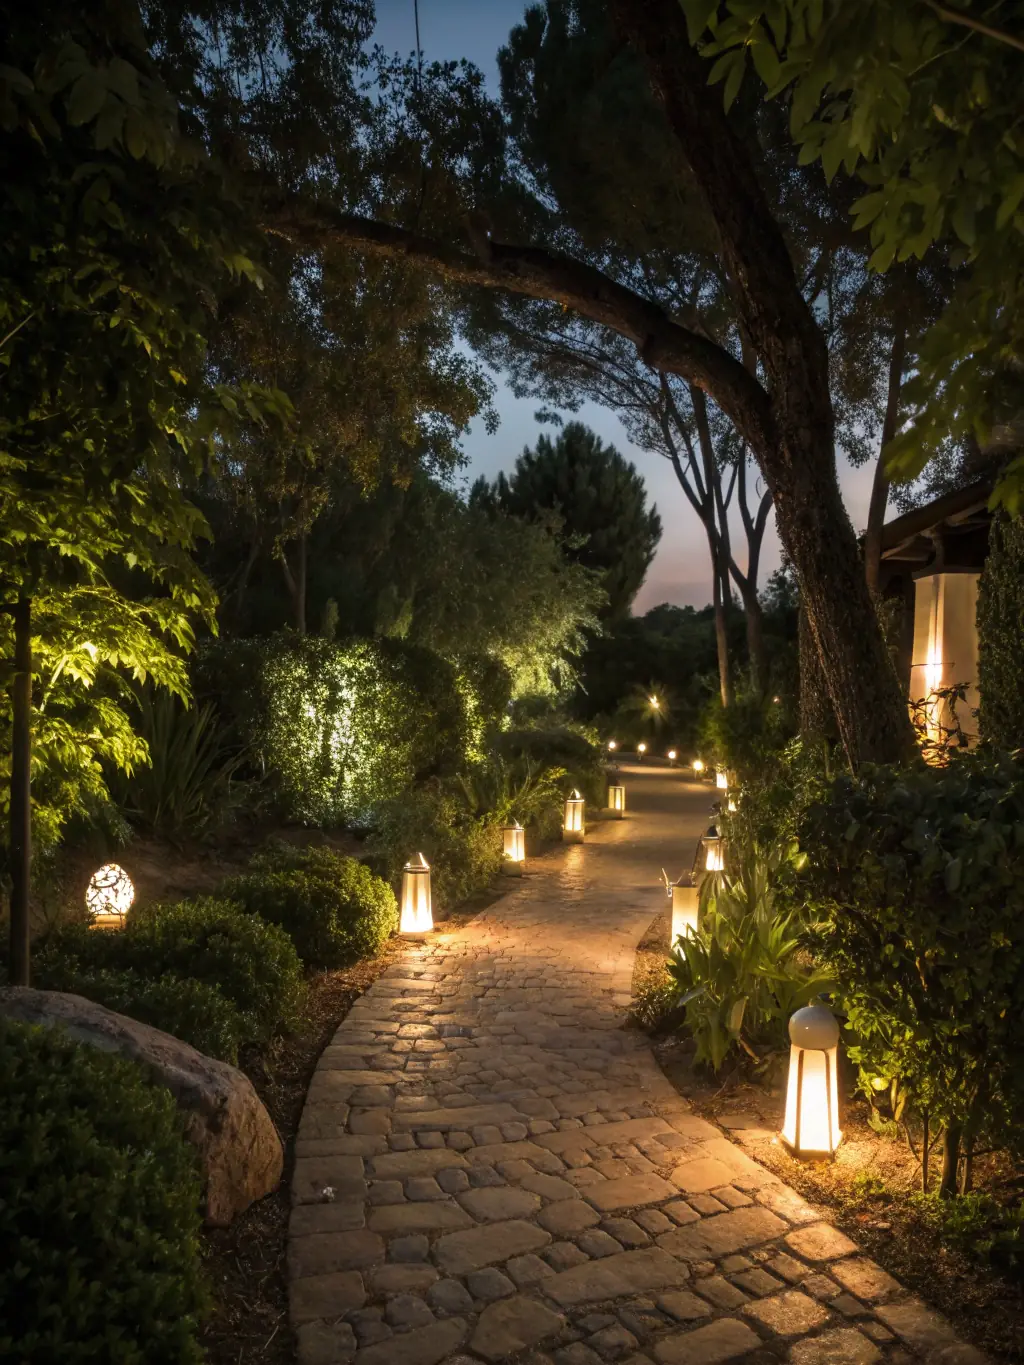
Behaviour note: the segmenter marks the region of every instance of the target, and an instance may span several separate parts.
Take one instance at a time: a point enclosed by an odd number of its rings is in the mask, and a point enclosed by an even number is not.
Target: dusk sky
[[[666,460],[633,446],[613,412],[589,403],[576,415],[633,461],[645,479],[650,499],[657,505],[664,528],[659,549],[633,609],[639,614],[662,602],[703,606],[710,600],[711,588],[706,539]],[[524,0],[420,0],[420,34],[425,60],[466,58],[483,71],[491,88],[497,90],[496,53],[527,7]],[[467,480],[509,469],[525,445],[533,444],[542,429],[533,418],[540,402],[516,399],[498,374],[495,405],[502,421],[497,433],[489,436],[478,421],[464,443],[469,462]],[[415,49],[414,0],[377,0],[378,25],[374,39],[387,49],[409,54]],[[860,532],[866,519],[871,475],[870,465],[855,471],[844,464],[839,469],[842,487],[855,529]],[[779,548],[773,522],[766,537],[761,576],[762,584],[779,563]],[[737,549],[745,543],[739,526],[733,540]]]

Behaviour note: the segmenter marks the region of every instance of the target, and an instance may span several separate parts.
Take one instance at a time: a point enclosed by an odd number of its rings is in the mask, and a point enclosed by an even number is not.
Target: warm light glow
[[[724,851],[723,842],[716,825],[712,823],[701,840],[701,846],[704,856],[704,871],[710,873],[724,871]]]
[[[679,937],[684,937],[687,933],[696,934],[698,927],[699,888],[680,882],[671,886],[671,944],[674,945]]]
[[[585,802],[578,790],[574,790],[565,803],[563,827],[563,840],[569,842],[582,842],[585,834]]]
[[[649,699],[651,707],[654,709],[658,709],[660,704],[658,697],[652,695]]]
[[[624,785],[613,784],[608,786],[608,808],[616,817],[621,818],[624,814],[626,802]]]
[[[926,691],[925,704],[925,723],[928,739],[934,743],[940,742],[942,737],[942,720],[943,700],[934,694],[943,684],[943,665],[937,640],[931,639],[924,674]]]
[[[737,809],[735,799],[731,796],[729,796],[727,802],[727,811],[730,813],[736,813]]]
[[[640,742],[637,746],[637,750],[638,754],[642,755],[647,751],[647,746],[645,742]]]
[[[704,761],[697,757],[692,763],[692,767],[695,773],[699,774],[703,773],[705,766]]]
[[[667,756],[671,762],[675,762],[677,758],[677,751],[674,749],[669,749]]]
[[[514,874],[521,874],[525,857],[525,830],[517,821],[510,825],[503,827],[503,853],[505,870]]]
[[[610,751],[614,751],[617,747],[617,740],[612,739],[607,742],[607,747]]]
[[[716,768],[716,789],[726,790],[729,784],[727,771],[723,768]]]
[[[798,1010],[790,1019],[791,1052],[782,1138],[794,1155],[805,1157],[830,1157],[843,1139],[838,1116],[837,1065],[839,1030],[835,1019],[824,1005],[816,1004]]]
[[[415,858],[405,865],[403,876],[401,902],[400,933],[412,935],[424,934],[433,930],[430,866],[420,852]]]
[[[781,704],[781,698],[777,695],[772,697],[773,704]]]
[[[109,863],[99,868],[91,877],[86,892],[86,905],[95,924],[102,926],[120,926],[134,901],[135,891],[133,883],[125,870],[117,864]]]

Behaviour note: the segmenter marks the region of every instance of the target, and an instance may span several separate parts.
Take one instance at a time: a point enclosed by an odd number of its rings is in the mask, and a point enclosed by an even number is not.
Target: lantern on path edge
[[[91,877],[86,890],[86,905],[91,917],[92,926],[99,928],[120,928],[134,900],[135,891],[133,883],[125,870],[117,864],[110,863],[102,866]]]
[[[525,830],[516,820],[502,828],[503,842],[503,870],[510,875],[522,875],[525,859]]]
[[[613,817],[619,819],[623,818],[626,806],[625,786],[615,783],[608,785],[607,806]]]
[[[697,933],[699,913],[699,888],[691,877],[684,874],[675,883],[671,882],[663,868],[662,875],[671,904],[671,930],[670,949],[673,948],[678,938]]]
[[[403,873],[400,924],[399,933],[406,935],[420,935],[428,933],[433,929],[430,868],[422,852],[406,864]]]
[[[819,1002],[795,1011],[789,1022],[791,1050],[782,1141],[794,1156],[809,1159],[829,1159],[843,1138],[839,1125],[837,1068],[839,1033],[838,1023],[825,1005]]]
[[[720,790],[727,790],[730,784],[728,774],[726,769],[718,767],[715,774],[716,788]]]
[[[712,822],[705,833],[701,838],[698,847],[698,870],[700,874],[724,871],[724,842],[716,823]]]
[[[670,749],[667,754],[670,766],[674,767],[677,759],[677,751],[674,749]]]
[[[693,760],[692,767],[696,776],[699,777],[703,774],[705,767],[704,762],[698,757]]]
[[[645,742],[638,743],[636,751],[639,759],[641,759],[646,752],[647,746]]]
[[[565,802],[562,837],[565,842],[583,842],[585,831],[585,802],[578,790],[574,790]]]

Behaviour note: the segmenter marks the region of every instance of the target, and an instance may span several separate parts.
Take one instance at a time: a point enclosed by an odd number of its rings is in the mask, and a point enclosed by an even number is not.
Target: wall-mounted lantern
[[[825,1004],[817,1003],[795,1011],[789,1022],[791,1052],[782,1140],[795,1156],[810,1159],[826,1159],[832,1156],[843,1138],[839,1123],[837,1069],[839,1025]]]
[[[406,864],[403,873],[400,922],[400,933],[406,935],[421,935],[430,932],[433,928],[430,868],[422,852]]]
[[[516,820],[509,825],[504,826],[502,830],[503,840],[503,870],[510,875],[522,875],[525,862],[525,830]]]
[[[585,802],[578,790],[574,790],[570,796],[565,801],[562,837],[564,842],[583,842],[585,834]]]
[[[123,926],[124,920],[134,901],[135,888],[127,872],[118,864],[110,863],[102,866],[91,877],[86,890],[86,907],[90,914],[92,928],[119,928]]]

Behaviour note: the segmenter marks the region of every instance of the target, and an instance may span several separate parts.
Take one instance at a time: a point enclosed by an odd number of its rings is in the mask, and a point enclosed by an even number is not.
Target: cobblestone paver
[[[868,1365],[924,1359],[937,1365],[978,1365],[984,1358],[782,1183],[712,1125],[696,1117],[663,1075],[641,1034],[623,1030],[635,945],[658,908],[656,886],[662,864],[674,875],[686,865],[711,795],[666,773],[629,772],[631,819],[602,825],[590,844],[570,846],[462,930],[415,943],[355,1005],[322,1057],[308,1095],[297,1142],[289,1248],[291,1311],[302,1365],[448,1365],[511,1361],[534,1365],[701,1365],[788,1360],[800,1365]]]

